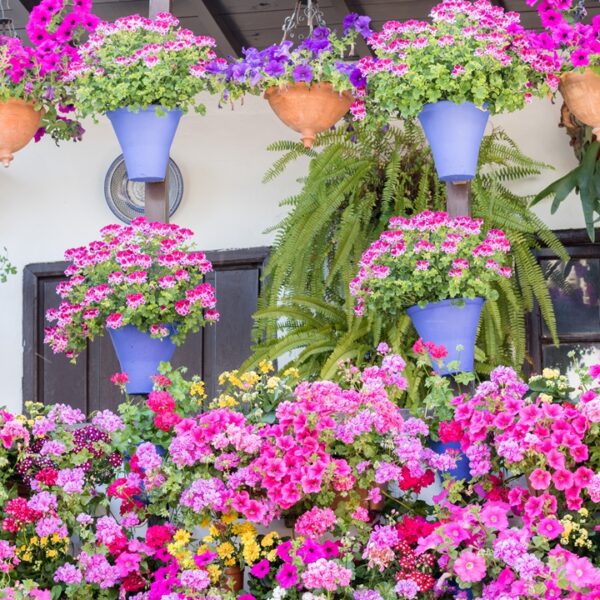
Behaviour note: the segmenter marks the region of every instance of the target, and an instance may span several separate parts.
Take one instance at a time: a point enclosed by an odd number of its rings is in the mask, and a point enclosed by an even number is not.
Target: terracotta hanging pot
[[[274,112],[287,126],[300,133],[305,147],[311,148],[317,134],[328,129],[337,123],[348,111],[354,100],[352,94],[347,91],[340,93],[334,91],[330,83],[320,83],[309,86],[305,83],[298,83],[285,87],[271,87],[265,92],[265,96]]]
[[[0,101],[0,162],[6,167],[8,167],[13,158],[13,153],[24,148],[33,137],[40,125],[42,115],[42,111],[35,111],[33,102],[27,102],[23,100],[12,98],[6,101]]]
[[[600,138],[600,76],[590,69],[586,69],[582,72],[571,72],[562,74],[559,89],[570,111],[578,119],[587,125],[593,128],[593,133]]]
[[[224,589],[231,592],[236,593],[242,590],[243,586],[243,572],[239,565],[224,568],[224,574],[225,578]]]

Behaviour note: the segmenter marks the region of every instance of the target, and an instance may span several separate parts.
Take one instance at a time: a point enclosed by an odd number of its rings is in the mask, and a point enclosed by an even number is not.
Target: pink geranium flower
[[[538,468],[533,471],[529,476],[529,481],[532,488],[536,490],[544,490],[548,488],[551,482],[551,476],[549,472],[543,469]]]

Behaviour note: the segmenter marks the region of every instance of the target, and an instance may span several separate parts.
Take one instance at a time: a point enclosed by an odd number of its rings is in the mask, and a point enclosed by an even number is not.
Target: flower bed
[[[338,383],[298,381],[294,370],[276,376],[270,363],[262,363],[256,372],[223,374],[223,392],[201,413],[206,398],[202,382],[164,364],[145,403],[125,401],[116,415],[104,410],[87,421],[82,413],[66,406],[44,407],[29,404],[27,417],[0,414],[3,507],[0,546],[5,598],[133,598],[137,600],[211,598],[351,598],[362,600],[393,598],[554,598],[587,599],[600,597],[600,570],[597,565],[596,536],[600,491],[598,432],[600,420],[600,366],[591,368],[570,400],[565,400],[566,382],[550,369],[527,386],[511,369],[500,367],[470,395],[464,393],[452,399],[452,415],[438,427],[442,436],[462,431],[461,447],[470,460],[470,481],[456,480],[447,472],[455,466],[456,451],[436,452],[429,448],[427,424],[400,411],[398,401],[406,393],[405,362],[382,345],[376,363],[362,370],[345,363]],[[433,470],[446,472],[431,504],[418,495],[434,484]],[[127,378],[123,373],[113,379],[122,386]],[[119,516],[109,510],[111,500]]]

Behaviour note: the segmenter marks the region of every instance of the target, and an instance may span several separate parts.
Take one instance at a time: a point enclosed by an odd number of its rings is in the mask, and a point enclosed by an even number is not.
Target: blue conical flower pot
[[[410,307],[406,311],[419,335],[424,342],[429,341],[445,347],[449,355],[444,359],[442,368],[434,362],[433,368],[439,374],[443,375],[466,371],[473,371],[475,342],[480,315],[484,302],[483,297],[473,299],[457,299],[431,303],[422,308],[417,305]],[[446,365],[455,361],[459,361],[460,365],[459,369],[448,369]],[[462,350],[457,350],[458,345],[462,346]]]
[[[440,179],[444,181],[466,181],[474,179],[477,169],[479,150],[489,116],[489,112],[478,107],[469,101],[459,105],[449,101],[438,101],[440,102],[425,105],[418,116],[431,148],[437,172]]]
[[[107,116],[112,124],[123,152],[128,178],[133,181],[148,182],[156,182],[165,180],[168,165],[170,150],[179,122],[183,112],[178,109],[168,110],[164,116],[157,116],[155,105],[135,113],[123,108],[108,112]]]
[[[145,394],[151,392],[153,388],[151,377],[157,374],[160,362],[169,362],[176,347],[169,337],[161,339],[152,338],[149,333],[140,331],[134,325],[127,325],[117,329],[108,329],[109,333],[122,370],[128,375],[128,382],[125,387],[129,394]],[[172,336],[174,332],[174,326],[169,326]]]
[[[431,449],[437,453],[442,454],[449,449],[454,449],[460,452],[456,460],[456,468],[439,473],[441,478],[444,473],[448,473],[453,479],[466,481],[471,479],[470,470],[470,464],[466,455],[461,450],[460,442],[451,442],[445,443],[432,441],[430,444]]]

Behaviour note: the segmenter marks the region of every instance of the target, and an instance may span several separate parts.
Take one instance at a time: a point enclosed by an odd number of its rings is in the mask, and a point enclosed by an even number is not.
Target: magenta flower
[[[286,588],[292,587],[298,583],[298,573],[296,568],[291,564],[284,564],[279,570],[275,577],[281,587]]]
[[[507,517],[509,506],[502,502],[489,502],[481,509],[480,516],[481,520],[485,526],[492,529],[503,530],[508,527],[508,521]]]
[[[548,539],[554,539],[562,533],[564,529],[563,525],[554,517],[546,517],[540,521],[537,528],[537,532]]]
[[[268,575],[270,570],[270,564],[267,559],[263,559],[255,564],[250,570],[251,575],[259,579],[262,579]]]
[[[558,469],[552,476],[552,480],[556,489],[562,491],[566,490],[572,486],[574,481],[573,474],[569,471],[565,469]]]
[[[484,557],[468,550],[463,550],[454,563],[454,570],[457,576],[464,582],[477,582],[482,580],[486,574],[486,562]]]
[[[545,470],[537,468],[529,476],[529,481],[533,489],[538,490],[544,490],[548,488],[551,482],[551,476],[549,472]]]
[[[582,48],[578,48],[572,53],[570,57],[571,63],[575,68],[588,66],[590,62],[589,58],[589,54],[590,54],[588,50]]]

